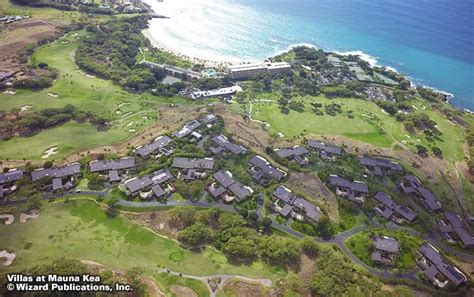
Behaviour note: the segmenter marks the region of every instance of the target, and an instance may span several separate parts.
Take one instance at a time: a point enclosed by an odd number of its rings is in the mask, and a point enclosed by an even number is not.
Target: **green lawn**
[[[190,288],[200,297],[204,297],[209,296],[209,291],[204,283],[200,281],[195,279],[191,279],[165,273],[161,273],[157,275],[156,274],[155,279],[158,283],[161,289],[169,296],[178,296],[172,292],[171,288],[173,285],[182,286]]]
[[[416,264],[415,259],[417,250],[422,243],[422,240],[403,232],[388,230],[380,228],[371,230],[365,231],[356,234],[346,240],[345,243],[346,247],[350,249],[353,254],[369,266],[376,266],[371,259],[371,252],[373,248],[373,244],[372,237],[375,235],[382,235],[394,238],[399,242],[400,251],[394,268],[400,270],[405,270],[413,268]]]
[[[66,257],[81,260],[87,259],[101,263],[111,268],[126,270],[138,266],[144,269],[147,274],[152,275],[156,274],[160,268],[167,267],[175,271],[181,271],[196,275],[206,275],[219,273],[238,274],[259,278],[264,277],[273,279],[286,275],[285,270],[257,261],[247,265],[234,265],[229,262],[225,255],[209,247],[201,252],[194,252],[181,248],[175,241],[156,235],[147,229],[143,228],[118,217],[114,218],[107,217],[105,211],[92,201],[80,200],[73,200],[69,202],[62,202],[48,203],[41,212],[40,217],[25,224],[17,222],[8,226],[0,224],[0,249],[8,249],[17,253],[17,257],[13,265],[7,268],[1,267],[0,272],[11,271],[20,271],[35,265],[49,262]]]
[[[9,110],[26,105],[32,105],[34,110],[40,110],[53,107],[61,107],[67,104],[72,104],[83,110],[92,112],[96,114],[110,119],[112,126],[107,132],[97,132],[96,128],[88,124],[71,123],[58,127],[46,130],[32,137],[15,137],[10,140],[0,142],[0,159],[39,159],[45,150],[58,145],[59,151],[53,158],[60,158],[79,150],[121,142],[126,140],[136,133],[159,121],[156,109],[165,104],[207,104],[207,100],[197,102],[183,98],[166,98],[158,97],[147,94],[134,94],[126,92],[110,81],[88,76],[75,65],[73,57],[79,42],[77,38],[85,36],[83,31],[69,34],[57,41],[41,48],[32,56],[32,64],[43,62],[59,71],[60,75],[52,87],[41,91],[18,90],[15,95],[0,93],[0,105],[2,110]]]

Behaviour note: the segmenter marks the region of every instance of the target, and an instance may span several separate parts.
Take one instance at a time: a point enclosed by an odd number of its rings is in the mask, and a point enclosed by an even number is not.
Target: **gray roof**
[[[238,201],[241,201],[245,199],[251,195],[252,193],[248,188],[239,182],[236,182],[234,183],[228,187],[229,191],[233,193],[236,197]]]
[[[432,263],[436,265],[442,263],[443,261],[441,254],[433,248],[430,244],[426,243],[425,243],[419,248],[419,252]]]
[[[462,274],[454,267],[450,265],[445,262],[440,254],[429,244],[425,243],[420,247],[419,251],[425,258],[429,260],[432,264],[428,269],[424,271],[425,275],[432,280],[435,278],[438,273],[442,274],[451,282],[456,286],[457,286],[466,281],[466,276]]]
[[[283,215],[284,217],[288,216],[288,214],[292,211],[293,207],[293,206],[286,204],[285,204],[283,208],[282,207],[280,211],[279,209],[279,213]]]
[[[297,208],[305,212],[306,217],[314,221],[318,221],[322,214],[318,207],[306,200],[300,197],[293,194],[290,190],[283,186],[279,186],[274,192],[273,195],[278,199],[284,202],[286,206],[292,206],[290,210],[294,208]],[[288,207],[285,209],[288,210]]]
[[[4,184],[12,182],[20,179],[23,178],[23,171],[20,169],[12,169],[5,173],[0,174],[0,184]]]
[[[330,175],[329,180],[330,184],[335,186],[349,190],[354,192],[363,193],[369,193],[368,187],[367,184],[360,182],[351,182],[345,179],[335,175]]]
[[[167,136],[160,136],[150,143],[142,146],[136,149],[136,153],[140,155],[142,157],[146,157],[157,150],[158,150],[166,146],[173,141],[172,140],[171,138]]]
[[[125,169],[134,168],[135,166],[135,159],[132,157],[128,157],[117,160],[99,160],[91,161],[89,164],[91,173],[92,172],[99,172],[113,170],[121,170]]]
[[[35,170],[31,173],[33,182],[34,181],[36,181],[44,177],[48,177],[59,178],[69,176],[80,173],[80,164],[78,163],[71,163],[73,164],[69,164],[62,167],[51,168],[47,169],[41,169]]]
[[[142,177],[136,177],[125,182],[125,186],[131,193],[135,193],[139,191],[152,185],[153,185],[153,182],[149,176],[144,176]]]
[[[432,211],[436,211],[441,209],[441,206],[439,205],[437,200],[433,193],[428,189],[424,187],[418,187],[417,190],[417,192],[419,195],[423,200],[427,207]]]
[[[4,195],[4,192],[3,185],[0,184],[0,197],[1,199]]]
[[[173,136],[177,137],[179,139],[183,138],[187,136],[191,133],[196,129],[202,125],[196,120],[193,120],[186,123],[185,124],[181,129],[174,132],[173,131]]]
[[[402,166],[397,162],[392,161],[390,160],[379,158],[374,158],[368,157],[360,156],[357,158],[360,165],[371,167],[379,167],[387,170],[391,170],[395,171],[402,172],[403,170]]]
[[[465,246],[473,246],[474,244],[474,239],[473,237],[465,227],[463,224],[461,217],[457,214],[453,212],[445,212],[444,215],[446,219],[449,223],[452,228],[452,231],[454,231],[458,237]]]
[[[113,170],[109,171],[109,181],[111,182],[116,181],[120,181],[120,176],[119,178],[118,171],[116,170]]]
[[[384,204],[387,208],[392,209],[394,209],[397,205],[391,198],[391,197],[383,192],[378,192],[374,195],[374,199],[380,203]]]
[[[320,141],[312,140],[308,140],[308,146],[313,149],[315,149],[319,151],[324,151],[330,154],[337,155],[341,155],[342,153],[340,147],[331,145],[327,145],[324,143]]]
[[[213,178],[223,186],[223,187],[227,188],[231,185],[236,182],[230,172],[222,170],[219,171],[213,175]]]
[[[304,147],[303,147],[297,146],[299,147],[289,148],[279,149],[275,150],[275,152],[279,157],[284,158],[290,158],[292,157],[305,155],[309,153],[309,151]]]
[[[216,116],[213,114],[207,114],[200,118],[201,123],[205,124],[205,125],[213,123],[217,121],[218,120],[217,116]]]
[[[157,197],[159,198],[164,196],[165,195],[165,191],[161,188],[159,184],[157,184],[151,187],[151,188],[153,192],[156,196]]]
[[[208,189],[211,195],[216,198],[223,194],[227,191],[224,187],[220,186],[216,188],[208,187]]]
[[[282,171],[270,165],[270,163],[262,157],[258,156],[253,156],[249,161],[249,163],[257,168],[267,176],[271,178],[275,179],[278,181],[282,179],[285,175],[286,174]]]
[[[283,186],[279,186],[274,192],[273,195],[277,198],[283,201],[288,204],[292,205],[294,201],[296,198],[291,191],[287,188]]]
[[[415,212],[409,208],[405,206],[397,205],[394,209],[394,211],[405,219],[410,222],[412,222],[416,217],[417,216]]]
[[[151,180],[156,184],[161,184],[170,180],[174,178],[170,172],[166,169],[163,169],[156,171],[150,175]]]
[[[374,240],[374,246],[376,250],[378,250],[389,253],[397,253],[399,250],[399,246],[398,242],[394,239],[390,238],[385,238],[379,237]]]
[[[198,159],[194,158],[190,158],[176,157],[173,161],[172,167],[184,169],[193,169],[208,170],[212,170],[214,166],[214,159],[212,158],[202,158]]]
[[[221,147],[230,152],[237,155],[246,153],[247,149],[244,147],[240,145],[236,144],[232,142],[225,136],[221,134],[219,135],[212,137],[212,141],[218,145],[220,147]]]
[[[60,178],[54,178],[52,181],[53,190],[63,189],[61,188],[63,188],[62,179]]]

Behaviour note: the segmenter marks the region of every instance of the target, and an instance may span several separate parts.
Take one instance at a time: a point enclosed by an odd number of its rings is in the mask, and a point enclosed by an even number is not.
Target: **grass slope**
[[[213,249],[208,248],[200,252],[193,252],[183,249],[174,241],[159,236],[144,228],[118,217],[110,219],[105,213],[95,202],[83,200],[74,200],[68,203],[64,202],[51,203],[45,206],[41,213],[40,217],[25,224],[17,222],[8,226],[0,224],[0,249],[7,249],[17,252],[17,257],[13,265],[9,267],[0,267],[0,271],[19,271],[38,264],[46,263],[65,257],[83,260],[89,260],[96,261],[112,268],[125,270],[138,266],[144,269],[147,274],[154,275],[163,267],[196,275],[206,275],[219,273],[238,274],[254,277],[276,278],[285,275],[286,271],[257,261],[247,265],[232,265],[223,254]]]

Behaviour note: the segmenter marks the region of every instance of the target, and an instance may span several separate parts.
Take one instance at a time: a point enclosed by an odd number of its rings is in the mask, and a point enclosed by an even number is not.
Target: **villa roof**
[[[410,222],[412,222],[416,217],[417,216],[415,212],[409,208],[405,206],[397,205],[393,210],[405,219]]]
[[[149,176],[144,176],[142,177],[136,177],[129,180],[124,183],[126,187],[131,193],[135,193],[147,187],[152,186],[153,182]]]
[[[319,220],[322,214],[319,208],[310,202],[300,197],[295,195],[287,188],[283,186],[279,186],[273,193],[274,197],[284,202],[286,206],[291,206],[291,208],[285,208],[290,211],[295,207],[305,212],[306,217],[312,220],[317,221]]]
[[[155,196],[159,198],[164,196],[167,193],[161,188],[162,187],[158,184],[151,186],[151,189],[155,195]]]
[[[213,197],[217,198],[221,195],[225,193],[227,191],[224,187],[220,186],[216,188],[209,187],[211,188],[208,188],[208,189],[210,193]]]
[[[395,239],[386,237],[379,237],[374,240],[374,246],[376,250],[378,250],[389,253],[397,253],[399,250],[399,245],[397,241]]]
[[[136,149],[136,153],[140,155],[142,157],[146,157],[155,151],[160,149],[166,146],[173,141],[172,140],[171,138],[167,136],[160,136],[150,143],[142,146]]]
[[[249,161],[249,163],[257,168],[266,175],[277,180],[281,180],[285,175],[285,173],[279,169],[272,166],[267,160],[260,156],[253,156]]]
[[[293,208],[293,206],[286,204],[279,210],[279,213],[285,217],[289,215]]]
[[[380,203],[385,205],[386,207],[390,209],[394,209],[397,205],[392,199],[391,197],[383,192],[378,192],[374,195],[374,199]]]
[[[292,157],[305,155],[309,153],[309,152],[305,147],[297,146],[298,147],[291,148],[287,148],[279,149],[275,150],[275,152],[279,157],[283,158],[287,158]]]
[[[20,179],[23,178],[23,170],[19,169],[12,169],[7,172],[0,174],[0,184],[3,184],[15,181]]]
[[[63,189],[61,188],[63,188],[62,179],[60,178],[54,178],[52,181],[53,190]]]
[[[368,157],[360,156],[357,158],[360,165],[372,167],[378,167],[390,170],[399,171],[397,172],[402,172],[403,170],[402,166],[397,162],[392,161],[387,159],[378,158],[374,158]]]
[[[331,185],[332,185],[350,190],[354,192],[363,193],[369,193],[368,187],[366,183],[356,181],[352,182],[348,181],[348,180],[335,175],[330,175],[329,180]]]
[[[433,193],[428,189],[424,187],[418,187],[417,190],[417,192],[423,200],[424,202],[430,210],[435,211],[440,210],[441,208],[441,206],[439,205],[437,200]]]
[[[208,170],[212,170],[214,166],[214,159],[212,158],[202,158],[198,159],[194,158],[190,158],[176,157],[173,161],[172,167],[184,169],[195,169]]]
[[[221,147],[230,152],[237,155],[246,153],[247,149],[240,145],[236,144],[232,142],[225,136],[221,134],[219,135],[212,137],[212,141],[218,145],[220,147]]]
[[[45,168],[35,170],[31,173],[33,182],[34,181],[36,181],[44,177],[51,177],[55,178],[55,177],[59,178],[69,176],[80,173],[80,164],[78,163],[72,163],[61,167],[52,168],[44,169]]]
[[[435,265],[442,263],[443,261],[441,254],[430,244],[429,243],[425,243],[419,248],[419,252],[432,263]]]
[[[213,123],[217,121],[218,120],[217,116],[216,116],[213,114],[207,114],[200,118],[201,123],[205,124],[205,125]]]
[[[245,199],[251,195],[252,193],[251,189],[249,187],[245,186],[239,182],[236,182],[234,183],[228,187],[229,191],[233,193],[236,197],[238,201],[241,201]]]
[[[116,170],[113,170],[109,171],[109,181],[111,182],[116,181],[120,181],[120,176],[119,178],[118,171]]]
[[[213,178],[218,182],[224,187],[226,188],[235,183],[235,181],[232,175],[229,171],[220,170],[213,175]]]
[[[201,126],[201,125],[197,120],[193,120],[186,123],[185,124],[181,129],[174,132],[173,131],[173,136],[177,137],[179,139],[183,138],[187,136],[193,132],[193,130],[194,130]]]
[[[295,197],[289,189],[283,186],[279,186],[274,192],[273,195],[277,198],[283,201],[288,204],[293,204]]]
[[[97,160],[91,161],[89,164],[91,173],[92,172],[99,172],[111,170],[119,170],[133,168],[135,167],[135,159],[132,157],[126,157],[128,158],[124,158],[117,160]]]
[[[308,140],[308,142],[307,142],[309,147],[320,151],[324,151],[330,154],[337,155],[341,155],[342,153],[341,148],[337,146],[330,145],[326,145],[324,142],[313,140]]]

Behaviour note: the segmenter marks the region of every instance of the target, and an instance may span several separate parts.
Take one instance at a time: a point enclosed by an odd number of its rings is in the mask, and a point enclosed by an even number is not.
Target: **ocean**
[[[161,2],[154,0],[146,0],[158,14],[167,15],[170,19],[153,19],[150,24],[150,35],[165,47],[192,57],[221,61],[259,61],[301,44],[311,45],[326,50],[344,53],[350,52],[359,54],[372,64],[390,67],[406,75],[413,81],[454,95],[453,105],[474,110],[474,0],[252,0],[165,0]]]

